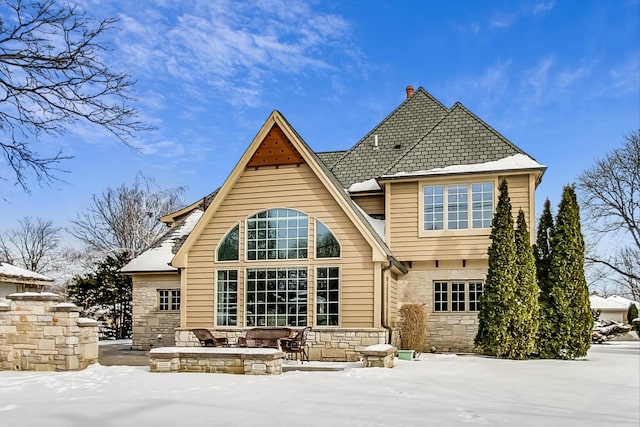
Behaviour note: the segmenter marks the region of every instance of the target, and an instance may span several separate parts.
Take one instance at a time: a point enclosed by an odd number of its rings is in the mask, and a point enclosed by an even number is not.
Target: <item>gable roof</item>
[[[186,254],[200,236],[219,207],[244,170],[250,162],[255,162],[258,150],[262,148],[261,153],[269,159],[273,159],[272,153],[265,153],[265,149],[269,150],[270,144],[265,143],[268,136],[274,134],[273,129],[277,128],[276,134],[283,134],[294,154],[300,156],[300,162],[307,163],[311,169],[340,206],[344,212],[372,247],[374,261],[390,261],[397,267],[401,265],[392,256],[391,252],[383,240],[345,192],[341,185],[320,159],[279,112],[274,110],[265,122],[211,203],[172,261],[174,267],[186,267]]]
[[[159,239],[155,244],[125,265],[120,271],[124,273],[157,272],[177,272],[176,268],[171,266],[170,263],[176,253],[184,242],[186,238],[191,232],[202,215],[203,211],[199,209],[193,209],[175,226]]]
[[[541,166],[520,149],[484,122],[460,103],[456,103],[432,129],[404,153],[405,154],[386,170],[384,175],[422,171],[453,166],[480,164],[498,161],[512,156],[521,155],[531,159],[530,168],[541,168]]]
[[[409,97],[340,158],[330,169],[343,186],[343,188],[348,188],[353,184],[381,176],[402,157],[405,152],[427,134],[447,113],[447,108],[421,87]],[[376,136],[379,144],[375,146]]]

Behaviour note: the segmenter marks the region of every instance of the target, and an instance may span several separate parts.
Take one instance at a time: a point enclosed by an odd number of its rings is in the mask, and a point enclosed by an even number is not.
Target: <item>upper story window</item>
[[[323,223],[316,219],[316,258],[336,258],[340,257],[340,244],[333,234]]]
[[[239,240],[239,226],[237,225],[231,229],[231,230],[225,237],[220,244],[217,251],[217,261],[237,261],[239,258],[239,250],[238,246]]]
[[[308,218],[306,214],[292,209],[271,209],[259,213],[247,219],[247,260],[270,260],[303,259],[308,258]]]
[[[423,187],[423,230],[428,231],[458,230],[490,228],[493,214],[493,205],[494,201],[493,192],[494,185],[491,181],[482,183],[470,183],[443,185],[431,185]]]

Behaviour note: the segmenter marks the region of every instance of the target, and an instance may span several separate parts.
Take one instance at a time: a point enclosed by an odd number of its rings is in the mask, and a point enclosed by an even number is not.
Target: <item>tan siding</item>
[[[443,236],[420,236],[419,224],[420,212],[420,186],[418,182],[396,182],[388,184],[390,191],[387,222],[388,243],[397,259],[408,261],[462,259],[483,259],[487,257],[487,249],[490,244],[489,231],[483,234],[466,233],[457,235],[453,232]],[[507,177],[514,217],[517,217],[519,208],[524,210],[529,225],[530,210],[529,181],[528,175],[515,175]],[[497,201],[497,188],[495,196]]]
[[[239,269],[239,327],[244,326],[244,281],[242,272],[247,268],[257,268],[302,265],[309,267],[309,321],[313,320],[315,266],[337,266],[341,268],[341,327],[374,327],[373,290],[373,272],[372,249],[307,165],[278,167],[250,168],[244,171],[188,254],[187,285],[189,290],[186,305],[187,314],[186,327],[214,325],[214,310],[215,268]],[[234,225],[240,222],[240,235],[244,236],[244,218],[268,208],[287,208],[296,209],[309,215],[309,260],[247,262],[243,260],[236,263],[215,263],[215,250],[218,243]],[[314,260],[314,221],[315,217],[330,228],[341,244],[341,258],[336,260]],[[241,237],[240,256],[244,258],[244,241]]]
[[[506,176],[512,208],[512,213],[515,221],[517,218],[519,210],[522,209],[525,215],[525,219],[529,229],[531,229],[529,217],[530,217],[530,212],[529,179],[529,175],[521,175],[517,176]],[[503,177],[499,177],[499,183]]]
[[[355,196],[351,196],[352,200],[358,204],[367,214],[372,215],[385,215],[384,195],[380,194],[381,195]]]

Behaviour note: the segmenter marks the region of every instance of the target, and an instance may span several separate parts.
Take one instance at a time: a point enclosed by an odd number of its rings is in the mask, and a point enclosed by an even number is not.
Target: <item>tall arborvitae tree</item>
[[[474,342],[483,353],[504,357],[508,354],[513,345],[513,338],[509,333],[511,310],[514,300],[516,258],[515,249],[513,220],[507,182],[503,180],[500,185],[500,193],[496,210],[492,223],[491,238],[492,242],[489,248],[488,272],[481,300],[481,307],[478,317],[478,331]]]
[[[550,239],[551,253],[549,273],[549,280],[550,286],[547,306],[545,310],[545,322],[552,322],[547,325],[553,325],[554,330],[550,331],[551,335],[540,349],[541,356],[548,358],[573,358],[585,356],[590,346],[593,323],[590,307],[588,289],[584,273],[584,242],[580,226],[580,218],[577,200],[573,186],[566,186],[563,191],[563,195]]]
[[[551,236],[554,225],[550,205],[549,199],[546,199],[542,214],[539,220],[536,242],[534,246],[534,254],[536,262],[537,280],[539,291],[539,323],[537,345],[538,352],[542,354],[549,354],[553,352],[554,347],[553,343],[556,330],[555,322],[556,320],[553,314],[553,308],[550,303],[550,291],[551,285],[549,280],[549,276],[551,255]]]
[[[525,219],[524,212],[520,209],[517,220],[517,227],[515,233],[516,267],[516,286],[514,290],[514,300],[511,319],[510,332],[513,337],[513,344],[507,356],[512,359],[526,359],[535,350],[539,322],[538,293],[538,286],[536,280],[536,264],[530,240],[530,236]]]

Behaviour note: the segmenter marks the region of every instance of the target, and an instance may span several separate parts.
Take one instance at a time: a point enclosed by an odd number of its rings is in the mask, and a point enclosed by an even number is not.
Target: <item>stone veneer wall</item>
[[[180,311],[158,311],[158,289],[180,289],[179,277],[177,273],[168,274],[133,275],[132,306],[132,349],[137,350],[148,350],[154,347],[165,347],[175,345],[175,330],[180,324]]]
[[[73,304],[60,302],[61,298],[58,294],[46,293],[20,293],[7,296],[7,302],[0,303],[0,370],[21,370],[54,371],[81,370],[98,360],[98,324],[95,320],[79,318],[80,308]]]
[[[465,262],[466,266],[462,268],[462,260],[457,261],[439,262],[439,268],[435,268],[435,262],[414,263],[411,271],[398,281],[400,292],[400,305],[417,303],[425,305],[427,317],[427,347],[439,352],[474,352],[473,342],[477,331],[477,312],[434,312],[434,296],[433,281],[453,281],[484,280],[487,274],[486,265],[486,260],[473,260]]]
[[[352,362],[360,360],[362,350],[366,347],[377,344],[385,344],[387,333],[386,329],[364,328],[342,328],[338,329],[312,329],[308,335],[309,355],[310,360],[323,361],[347,361]],[[199,346],[199,342],[190,329],[178,328],[176,332],[176,345],[182,347],[194,347]],[[217,337],[227,337],[231,343],[237,342],[237,337],[244,337],[246,329],[216,329],[210,328],[211,333]]]

